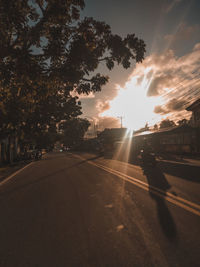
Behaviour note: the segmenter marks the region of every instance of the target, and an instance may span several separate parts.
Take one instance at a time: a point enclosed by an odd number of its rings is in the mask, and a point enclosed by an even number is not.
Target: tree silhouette
[[[65,146],[72,147],[76,145],[79,145],[81,141],[82,141],[86,131],[88,130],[88,128],[90,125],[89,121],[86,119],[78,118],[75,118],[71,119],[61,123],[59,126],[60,131],[62,134],[61,140]]]
[[[165,128],[176,126],[175,122],[171,120],[167,119],[162,121],[161,122],[159,125],[159,127],[160,129]]]
[[[190,120],[184,119],[180,120],[176,123],[180,126],[182,126],[185,125],[183,126],[188,125],[189,121]]]
[[[106,67],[110,70],[117,64],[121,64],[125,69],[130,67],[131,62],[140,62],[144,59],[145,47],[144,41],[139,39],[133,34],[128,34],[125,38],[112,34],[110,26],[103,22],[96,21],[92,18],[88,18],[80,19],[80,13],[85,4],[83,0],[0,0],[0,81],[0,129],[2,137],[11,134],[33,138],[35,135],[44,134],[48,131],[49,127],[55,127],[59,121],[68,120],[81,114],[81,104],[76,97],[72,97],[71,92],[77,94],[101,91],[103,85],[105,85],[110,77],[93,72],[98,68],[100,62],[104,62]]]

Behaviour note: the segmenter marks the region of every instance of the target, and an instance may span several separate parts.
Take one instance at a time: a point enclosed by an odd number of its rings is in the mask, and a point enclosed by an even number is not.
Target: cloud
[[[154,111],[154,113],[164,115],[162,114],[166,114],[169,112],[162,107],[163,106],[157,105],[159,106],[155,106]]]
[[[193,51],[200,51],[200,43],[199,43],[195,44],[195,45],[193,49]]]
[[[158,96],[162,96],[164,104],[162,105],[156,105],[154,109],[154,113],[163,115],[170,114],[176,119],[183,115],[187,115],[185,112],[185,108],[196,99],[200,97],[200,43],[197,43],[191,52],[181,57],[177,57],[173,54],[171,50],[162,55],[161,59],[157,60],[159,55],[151,55],[147,62],[148,62],[145,67],[149,67],[151,66],[154,70],[154,75],[152,79],[148,88],[147,95],[153,97]]]
[[[196,44],[191,52],[181,57],[176,57],[172,50],[166,51],[163,55],[154,54],[150,56],[144,60],[143,71],[147,68],[151,68],[154,73],[149,85],[147,93],[148,96],[156,96],[160,95],[167,94],[167,99],[175,95],[181,97],[183,97],[185,93],[191,92],[192,88],[196,91],[199,85],[200,65],[200,43]],[[131,75],[138,75],[139,71],[135,70]],[[140,72],[142,72],[142,68],[140,67]]]
[[[163,115],[171,113],[175,111],[181,111],[185,110],[185,106],[187,103],[187,101],[185,100],[181,100],[173,98],[174,99],[169,100],[165,105],[161,106],[160,105],[156,106],[155,105],[154,111],[156,114],[160,114]]]
[[[139,86],[142,82],[144,78],[144,75],[142,75],[137,79],[137,83]]]
[[[118,128],[120,127],[120,123],[119,119],[113,117],[109,117],[105,116],[103,117],[98,117],[98,130],[103,130],[105,128]]]
[[[169,87],[170,87],[171,83],[172,78],[173,79],[172,75],[164,73],[162,74],[156,75],[152,81],[149,87],[147,95],[150,96],[156,96],[160,94],[160,92],[163,92],[164,88]]]
[[[200,43],[196,43],[191,52],[179,57],[175,55],[173,50],[168,50],[160,54],[156,53],[146,57],[144,61],[135,67],[124,87],[119,90],[118,95],[105,105],[110,104],[110,109],[103,113],[102,115],[117,117],[118,116],[124,116],[124,123],[130,126],[131,124],[134,129],[140,127],[147,122],[151,125],[158,122],[162,119],[168,118],[174,120],[178,120],[192,115],[184,109],[195,100],[200,97]],[[103,110],[104,105],[100,105],[99,111]]]
[[[165,8],[165,12],[168,13],[177,5],[183,0],[174,0]]]
[[[169,47],[174,49],[175,50],[179,49],[182,45],[182,47],[186,46],[187,42],[191,42],[197,40],[198,37],[199,39],[200,31],[200,26],[198,25],[196,25],[190,26],[184,23],[180,23],[175,33],[166,35],[164,36],[164,40],[167,42],[168,46]]]
[[[76,96],[80,99],[88,99],[95,98],[95,96],[93,92],[88,93],[90,94],[85,94],[83,93],[79,94],[75,91],[72,91],[71,94],[74,98]]]
[[[181,100],[173,98],[174,99],[172,99],[165,105],[169,112],[174,111],[186,110],[185,109],[185,104],[187,103],[186,100]]]
[[[88,113],[95,119],[99,129],[120,127],[120,120],[116,117],[123,116],[123,126],[138,129],[144,126],[147,121],[149,125],[153,125],[166,118],[176,121],[181,119],[190,117],[191,113],[185,110],[187,106],[200,97],[200,43],[196,43],[189,53],[179,57],[175,55],[174,51],[171,49],[165,51],[161,54],[155,53],[145,58],[143,62],[136,65],[129,77],[124,87],[113,83],[112,86],[95,95],[95,99],[83,99],[83,112]]]
[[[96,105],[96,107],[99,113],[102,113],[110,108],[110,105],[108,101],[103,102],[99,100],[98,101]]]

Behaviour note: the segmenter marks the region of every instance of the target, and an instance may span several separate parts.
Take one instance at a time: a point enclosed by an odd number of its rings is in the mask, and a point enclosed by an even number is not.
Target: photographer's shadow
[[[164,175],[158,167],[155,167],[143,166],[143,171],[147,178],[147,179],[149,186],[149,193],[151,197],[155,200],[157,208],[157,213],[160,224],[164,234],[170,241],[174,241],[176,239],[177,233],[176,226],[174,222],[173,218],[165,202],[165,199],[166,193],[171,187]]]

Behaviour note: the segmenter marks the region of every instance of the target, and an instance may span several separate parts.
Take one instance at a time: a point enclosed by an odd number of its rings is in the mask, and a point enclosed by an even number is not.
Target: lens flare
[[[153,78],[148,78],[148,73],[152,70],[148,69],[144,72],[143,79],[139,76],[135,76],[131,77],[127,83],[126,83],[124,88],[117,86],[119,90],[118,95],[114,99],[110,101],[110,109],[102,113],[101,116],[109,116],[114,117],[123,116],[123,126],[129,129],[136,130],[142,127],[147,123],[150,125],[152,125],[161,120],[161,116],[154,113],[154,109],[156,105],[162,105],[162,101],[161,97],[147,97],[147,91],[152,79]]]

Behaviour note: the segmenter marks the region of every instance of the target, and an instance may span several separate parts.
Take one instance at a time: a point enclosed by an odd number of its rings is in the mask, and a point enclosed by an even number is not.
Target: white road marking
[[[5,184],[15,176],[21,172],[29,166],[33,164],[33,162],[32,162],[28,164],[22,168],[18,170],[6,178],[1,182],[0,181],[0,186],[4,185]]]

